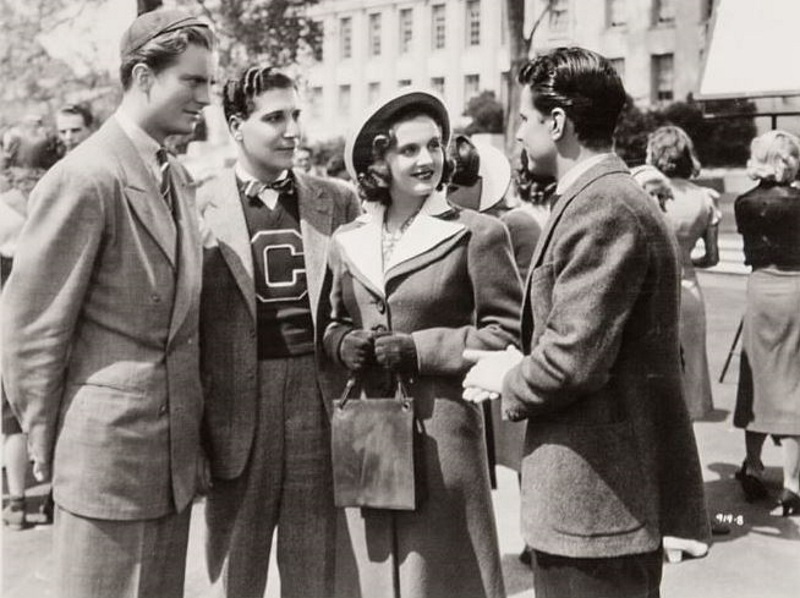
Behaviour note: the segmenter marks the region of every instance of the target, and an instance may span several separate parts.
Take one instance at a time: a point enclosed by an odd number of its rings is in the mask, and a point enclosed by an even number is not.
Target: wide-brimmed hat
[[[465,179],[469,179],[469,183],[462,185],[454,185],[447,198],[458,206],[483,212],[497,205],[505,196],[511,181],[511,165],[503,152],[490,144],[473,140],[463,135],[465,142],[472,146],[477,157],[477,168],[474,160],[468,160],[467,168],[474,172],[466,173]]]
[[[449,114],[443,101],[435,92],[419,89],[403,88],[392,95],[372,105],[367,111],[364,117],[353,129],[347,140],[344,151],[344,159],[347,170],[353,180],[358,180],[358,175],[364,172],[373,161],[372,143],[377,133],[386,131],[398,116],[417,110],[431,116],[442,129],[442,142],[446,146],[449,142],[451,128]]]

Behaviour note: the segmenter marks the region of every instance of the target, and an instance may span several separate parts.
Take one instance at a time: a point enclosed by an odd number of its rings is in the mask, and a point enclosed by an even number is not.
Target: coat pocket
[[[559,533],[576,536],[602,536],[628,533],[645,526],[648,500],[646,482],[637,456],[639,452],[630,423],[624,422],[597,426],[531,425],[528,432],[528,453],[523,463],[523,484],[532,491],[527,494],[532,506]]]

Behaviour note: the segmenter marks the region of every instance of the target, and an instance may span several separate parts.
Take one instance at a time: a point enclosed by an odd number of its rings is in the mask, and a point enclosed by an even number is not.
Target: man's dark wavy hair
[[[525,64],[518,74],[518,83],[529,86],[533,99],[533,106],[544,115],[549,115],[554,108],[561,108],[572,122],[579,141],[589,149],[602,149],[610,146],[618,119],[626,100],[625,90],[619,75],[608,60],[595,52],[577,47],[560,47],[538,57]]]
[[[154,73],[158,73],[173,64],[189,45],[196,45],[210,50],[214,48],[215,40],[214,35],[210,28],[205,26],[188,26],[155,37],[134,51],[122,56],[120,70],[120,79],[124,90],[128,90],[132,82],[132,72],[136,64],[143,63],[150,67]]]
[[[229,122],[232,116],[238,116],[244,120],[248,118],[255,108],[254,98],[272,89],[296,89],[295,81],[284,73],[270,66],[254,66],[244,71],[239,78],[226,81],[223,90],[223,108],[226,121]]]
[[[358,175],[358,188],[363,201],[377,202],[387,206],[392,202],[389,190],[392,178],[389,166],[385,159],[386,153],[397,145],[397,140],[392,129],[395,124],[421,116],[430,116],[441,130],[441,125],[431,113],[419,107],[412,107],[408,109],[396,112],[385,122],[375,134],[372,141],[372,154],[373,160],[366,170]],[[450,180],[455,168],[455,164],[448,156],[447,148],[442,144],[442,149],[444,160],[442,177],[437,187],[437,191],[445,188]]]

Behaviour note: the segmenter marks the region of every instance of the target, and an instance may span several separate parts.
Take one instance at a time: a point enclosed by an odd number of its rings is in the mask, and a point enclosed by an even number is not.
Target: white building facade
[[[534,36],[531,54],[564,45],[578,45],[597,51],[612,60],[637,104],[646,106],[686,99],[688,94],[696,92],[714,0],[322,0],[310,9],[308,14],[322,23],[324,32],[322,58],[307,71],[305,133],[310,142],[344,135],[354,120],[376,99],[406,85],[430,88],[442,94],[455,120],[462,115],[469,98],[487,89],[503,101],[510,63],[506,10],[507,2],[525,2],[526,33],[549,3],[550,7]]]
[[[688,94],[697,92],[712,10],[713,0],[550,0],[551,8],[534,36],[532,53],[564,45],[579,45],[598,52],[611,60],[622,77],[627,91],[640,106],[686,100]],[[538,17],[547,5],[549,0],[526,0],[526,12]]]
[[[348,128],[371,103],[399,88],[410,85],[433,89],[443,96],[454,118],[461,115],[468,100],[482,91],[491,90],[500,98],[502,75],[509,67],[505,21],[505,0],[322,0],[308,12],[322,23],[324,34],[322,61],[312,66],[307,75],[307,106],[304,116],[306,137],[312,141],[344,135]]]

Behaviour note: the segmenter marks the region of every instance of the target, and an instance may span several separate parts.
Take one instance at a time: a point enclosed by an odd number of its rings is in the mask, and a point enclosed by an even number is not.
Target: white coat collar
[[[454,209],[447,201],[444,191],[435,191],[426,200],[419,213],[395,247],[389,263],[383,266],[381,237],[385,211],[385,206],[375,203],[367,203],[363,214],[356,220],[361,226],[338,234],[339,244],[345,257],[371,285],[385,296],[385,283],[391,278],[393,269],[402,264],[429,251],[467,228],[462,223],[445,220],[440,217]]]

